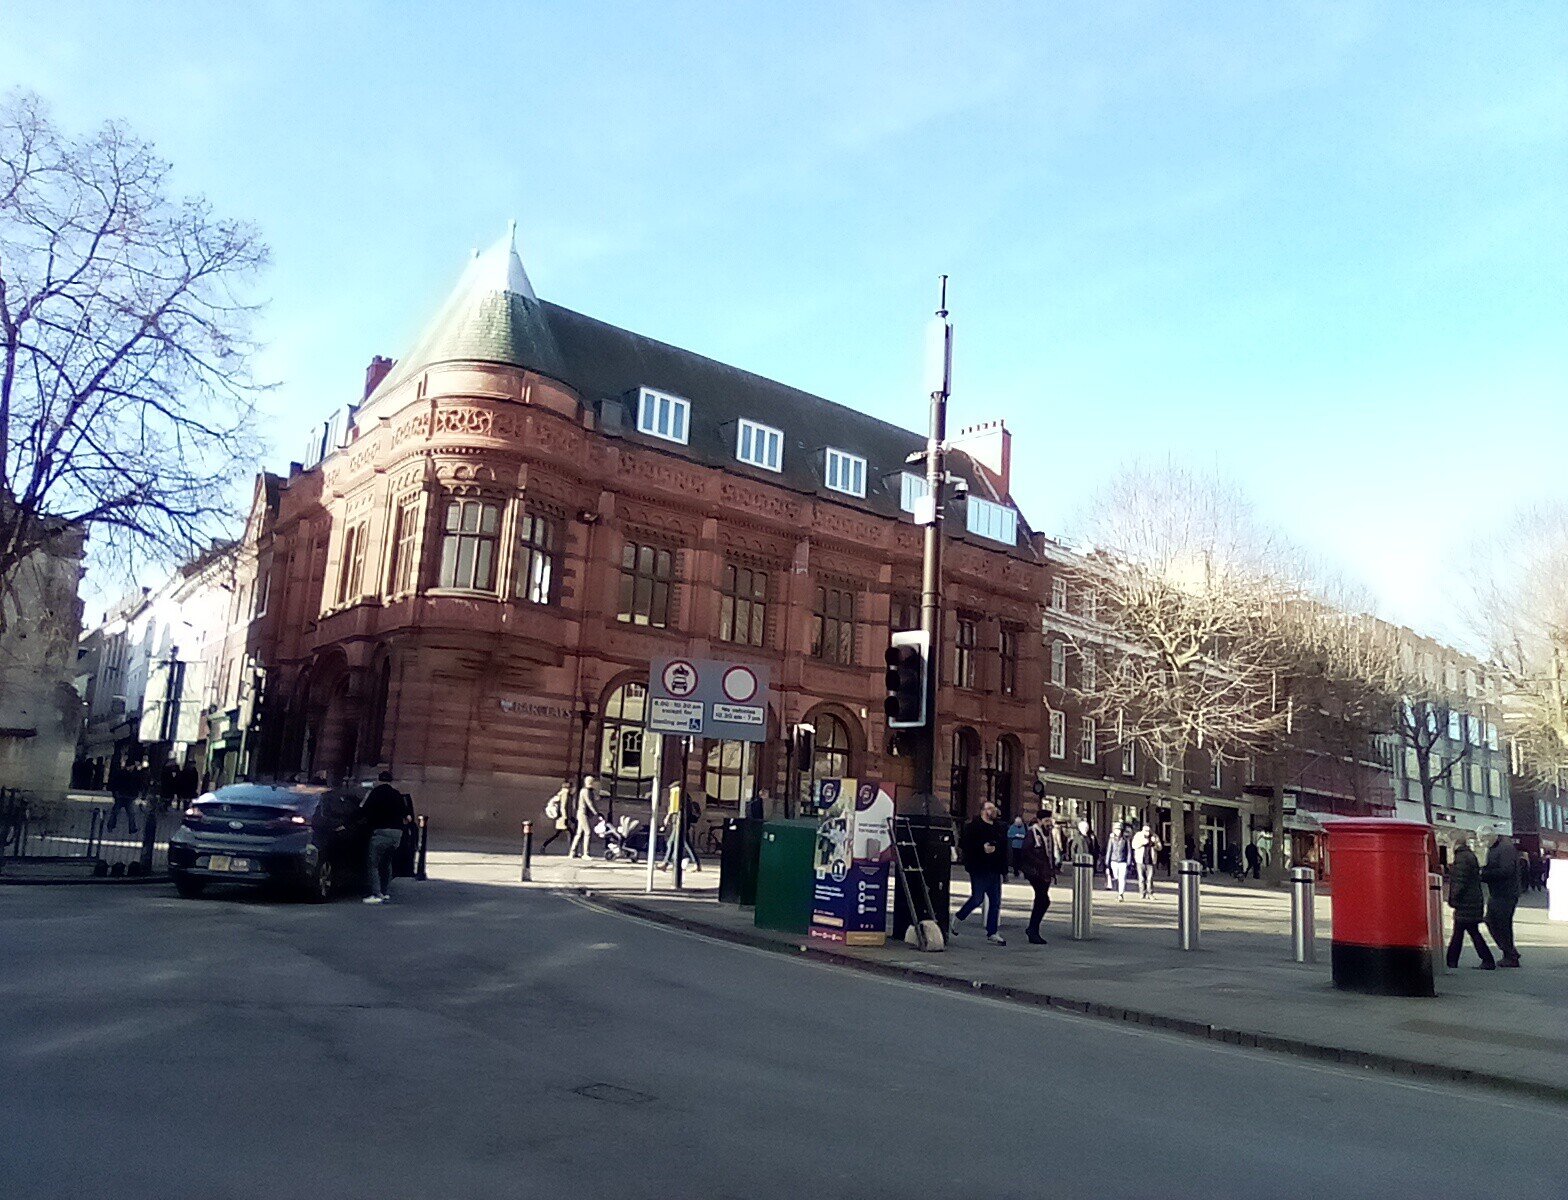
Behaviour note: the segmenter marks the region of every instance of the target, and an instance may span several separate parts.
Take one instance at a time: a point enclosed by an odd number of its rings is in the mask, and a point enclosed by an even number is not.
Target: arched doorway
[[[846,723],[831,713],[824,712],[817,715],[814,721],[816,731],[815,746],[811,775],[813,783],[818,779],[850,776],[853,750],[849,729]]]
[[[642,679],[628,679],[606,692],[600,707],[600,727],[599,750],[594,770],[599,779],[600,790],[612,813],[615,800],[649,802],[654,787],[656,764],[655,743],[658,735],[648,735],[644,729],[647,685]]]
[[[950,791],[950,810],[954,818],[960,822],[967,820],[979,808],[975,793],[975,774],[981,754],[981,741],[976,731],[969,727],[960,727],[953,732],[951,756]]]
[[[364,736],[360,740],[360,763],[366,765],[375,765],[387,761],[386,742],[386,723],[388,711],[392,670],[390,655],[383,655],[371,673],[371,692],[369,697]]]
[[[1018,739],[1012,735],[1003,735],[997,742],[995,764],[991,777],[992,786],[991,797],[998,805],[1004,818],[1009,821],[1017,812],[1018,766],[1022,757],[1022,750]]]

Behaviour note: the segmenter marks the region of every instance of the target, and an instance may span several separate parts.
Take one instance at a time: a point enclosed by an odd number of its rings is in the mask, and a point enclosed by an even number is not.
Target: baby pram
[[[606,861],[637,861],[638,851],[632,844],[632,837],[637,831],[641,823],[629,817],[623,817],[616,825],[612,825],[602,816],[592,830],[605,844],[603,855]]]

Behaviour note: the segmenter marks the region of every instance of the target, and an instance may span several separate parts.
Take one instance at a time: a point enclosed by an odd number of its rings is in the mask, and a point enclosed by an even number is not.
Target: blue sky
[[[1568,415],[1568,4],[1544,2],[1234,3],[633,3],[98,3],[7,0],[0,30],[0,83],[35,87],[72,127],[122,115],[176,163],[178,184],[260,224],[274,251],[263,373],[279,383],[267,429],[285,463],[306,423],[354,397],[371,354],[399,354],[456,277],[466,253],[518,219],[523,257],[541,296],[918,428],[920,335],[941,271],[953,275],[956,423],[1004,417],[1015,432],[1016,497],[1037,528],[1065,534],[1089,495],[1130,460],[1169,458],[1231,474],[1286,531],[1370,585],[1390,616],[1447,633],[1465,550],[1520,504],[1559,493]]]

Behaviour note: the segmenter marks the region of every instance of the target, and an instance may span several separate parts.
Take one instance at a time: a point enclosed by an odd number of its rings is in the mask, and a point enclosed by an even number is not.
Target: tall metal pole
[[[918,740],[916,784],[926,817],[930,818],[935,791],[941,646],[942,527],[946,489],[945,469],[947,405],[950,393],[953,330],[946,305],[947,275],[940,279],[940,306],[929,326],[926,369],[930,406],[929,432],[925,457],[927,494],[916,509],[916,521],[924,525],[921,608],[921,628],[928,638],[926,723]]]

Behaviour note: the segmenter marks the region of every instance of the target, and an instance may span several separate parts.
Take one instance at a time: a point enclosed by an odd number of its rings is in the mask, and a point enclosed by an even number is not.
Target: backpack
[[[556,820],[560,818],[563,814],[563,808],[560,794],[556,792],[547,803],[544,810],[544,816],[549,819]]]

